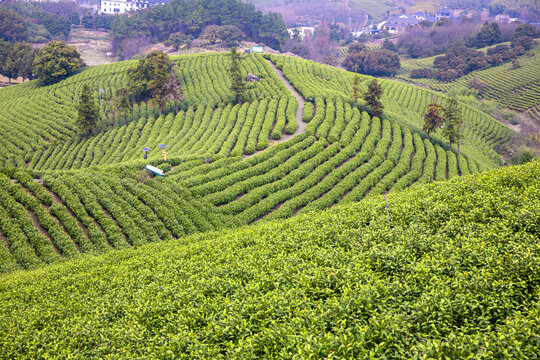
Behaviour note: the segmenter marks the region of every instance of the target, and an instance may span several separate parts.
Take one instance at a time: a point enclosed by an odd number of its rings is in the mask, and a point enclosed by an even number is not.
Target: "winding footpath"
[[[282,71],[278,69],[276,65],[269,60],[267,60],[268,63],[273,70],[276,75],[282,82],[286,88],[296,99],[298,104],[296,114],[297,127],[296,131],[292,134],[282,134],[282,137],[278,140],[270,140],[270,145],[286,141],[295,136],[304,133],[306,128],[306,123],[303,122],[303,117],[304,107],[306,102],[302,96],[298,92],[290,82],[284,76]],[[251,157],[259,153],[261,151],[257,151],[250,155],[243,155],[243,159]]]
[[[284,141],[294,136],[305,132],[306,124],[302,121],[303,117],[304,107],[306,101],[304,99],[298,92],[290,82],[284,76],[282,71],[278,69],[276,65],[269,60],[267,61],[274,71],[276,75],[282,82],[287,89],[296,98],[298,103],[296,115],[297,123],[297,129],[294,134],[288,135],[283,135],[280,141]]]

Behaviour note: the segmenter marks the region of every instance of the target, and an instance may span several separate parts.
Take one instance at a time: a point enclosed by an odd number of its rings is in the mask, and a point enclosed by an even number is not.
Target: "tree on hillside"
[[[78,112],[77,122],[76,122],[79,134],[85,137],[95,135],[97,128],[97,123],[99,119],[99,111],[94,102],[89,86],[85,83],[80,95],[79,103],[77,108]]]
[[[441,105],[435,102],[427,105],[426,112],[424,115],[424,120],[423,131],[427,132],[428,140],[431,140],[429,135],[439,129],[442,124],[444,123],[444,119],[442,115],[442,111],[443,109]]]
[[[357,107],[358,105],[358,100],[361,96],[360,79],[359,74],[358,76],[357,68],[355,68],[355,71],[353,80],[352,95],[354,102],[354,106]]]
[[[176,114],[178,111],[178,101],[184,101],[185,99],[183,95],[183,90],[182,85],[175,69],[175,65],[176,64],[172,63],[171,68],[166,86],[166,92],[169,98],[173,100]]]
[[[139,60],[136,66],[128,71],[128,75],[127,86],[129,95],[132,96],[134,101],[137,102],[143,101],[149,99],[154,96],[160,85],[164,86],[165,79],[168,74],[169,65],[170,63],[167,55],[161,51],[152,51],[145,57]],[[151,94],[153,90],[155,94]]]
[[[38,54],[34,60],[34,72],[40,81],[44,84],[51,84],[59,81],[69,76],[84,65],[80,57],[80,55],[74,46],[68,46],[64,41],[50,41]]]
[[[382,45],[382,48],[386,50],[392,51],[393,52],[397,52],[398,50],[396,45],[391,40],[387,39],[385,39]]]
[[[444,121],[443,134],[448,140],[451,148],[453,143],[456,143],[458,148],[458,156],[460,153],[460,145],[463,138],[463,127],[464,123],[461,110],[458,106],[458,102],[456,98],[449,98],[447,106],[444,107],[443,112]]]
[[[24,42],[19,45],[18,49],[14,44],[14,52],[18,55],[16,55],[19,59],[19,75],[24,79],[32,79],[33,71],[33,64],[35,57],[36,52],[30,47],[31,46]]]
[[[131,105],[127,88],[121,88],[116,91],[114,97],[111,99],[112,103],[111,110],[112,108],[113,121],[116,116],[118,116],[123,119],[124,126],[127,125],[127,116],[133,112],[133,109]]]
[[[151,96],[150,102],[158,106],[160,117],[162,114],[162,110],[168,99],[168,94],[167,83],[169,79],[169,74],[171,70],[171,65],[168,56],[162,52],[153,56],[151,62],[149,63],[151,75],[147,84],[147,88]]]
[[[521,24],[515,28],[514,33],[514,38],[526,37],[535,38],[539,36],[539,33],[535,26],[530,24]]]
[[[19,77],[19,76],[27,79],[31,78],[34,55],[32,48],[25,42],[18,42],[14,43],[5,61],[3,69],[3,74],[8,77],[10,82],[12,78],[15,79]]]
[[[11,42],[22,41],[26,40],[28,34],[25,20],[15,12],[11,10],[4,8],[0,7],[0,39]]]
[[[516,56],[522,55],[525,51],[530,50],[535,42],[532,37],[523,36],[523,37],[514,38],[511,42],[511,45],[514,50],[516,54]],[[522,49],[521,51],[518,49]]]
[[[474,39],[474,45],[478,48],[484,47],[498,43],[502,41],[501,31],[498,24],[495,22],[489,23],[485,22],[481,29],[478,33]]]
[[[380,118],[382,116],[384,107],[380,99],[381,99],[383,92],[381,85],[378,83],[377,79],[373,79],[369,84],[367,90],[364,95],[364,99],[369,107],[371,111],[372,115]]]
[[[11,51],[12,45],[11,43],[0,39],[0,75],[6,76],[6,71],[5,66],[7,62],[7,60]]]
[[[247,90],[247,86],[241,65],[241,61],[245,58],[237,51],[236,47],[233,47],[230,52],[231,64],[229,70],[231,85],[231,89],[235,96],[236,103],[243,103],[245,99]]]
[[[354,42],[349,45],[348,52],[349,54],[358,53],[366,49],[366,46],[363,44],[356,42]]]
[[[212,44],[219,42],[223,43],[226,46],[236,46],[245,36],[243,32],[237,27],[233,25],[226,25],[222,26],[214,25],[210,25],[205,28],[201,37],[203,39],[208,41]]]
[[[167,46],[170,46],[177,50],[184,45],[188,45],[191,43],[187,36],[184,34],[180,32],[176,32],[171,34],[168,39],[164,44]]]

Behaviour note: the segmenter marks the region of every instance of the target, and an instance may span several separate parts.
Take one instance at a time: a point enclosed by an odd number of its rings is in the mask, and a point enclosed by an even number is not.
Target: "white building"
[[[127,12],[132,11],[143,9],[158,5],[163,5],[169,2],[171,0],[101,0],[100,4],[100,8],[99,12],[103,14],[122,14]]]
[[[303,40],[305,37],[309,36],[313,36],[315,29],[314,27],[298,27],[296,28],[291,28],[287,29],[291,39],[294,38],[295,33],[295,29],[301,39]]]

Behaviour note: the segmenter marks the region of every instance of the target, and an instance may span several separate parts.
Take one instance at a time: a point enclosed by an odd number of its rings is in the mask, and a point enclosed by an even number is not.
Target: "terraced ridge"
[[[98,254],[109,250],[140,246],[147,243],[183,237],[190,234],[226,228],[236,223],[230,216],[222,215],[207,203],[193,198],[188,191],[178,186],[169,187],[157,182],[142,184],[132,180],[108,176],[103,173],[91,175],[87,173],[69,176],[45,176],[42,181],[36,182],[28,172],[17,171],[9,177],[0,173],[0,232],[6,240],[0,247],[0,272],[20,268],[32,268],[45,263],[52,263],[86,254]]]
[[[70,123],[61,119],[66,113],[49,114],[47,102],[53,101],[52,110],[74,108],[61,102],[68,99],[68,90],[77,89],[80,84],[68,82],[32,90],[33,83],[13,86],[8,92],[0,91],[0,102],[14,102],[13,94],[37,94],[57,89],[43,104],[44,126],[38,127],[39,117],[32,118],[33,124],[20,132],[14,114],[9,110],[0,123],[11,128],[4,141],[11,146],[0,160],[0,272],[16,268],[31,268],[91,253],[141,246],[150,242],[182,238],[190,234],[285,218],[421,184],[482,171],[496,166],[497,156],[491,149],[505,141],[509,130],[473,108],[464,107],[466,118],[470,121],[466,131],[468,142],[459,156],[440,139],[428,141],[417,124],[428,95],[417,88],[389,81],[383,82],[388,113],[383,119],[371,118],[363,109],[351,106],[346,87],[350,86],[351,74],[304,61],[271,57],[303,97],[313,96],[313,103],[306,101],[300,127],[297,118],[298,101],[275,75],[267,61],[261,57],[247,58],[269,72],[259,88],[251,90],[250,101],[240,105],[220,102],[219,76],[210,71],[215,61],[218,69],[224,58],[215,55],[179,58],[198,72],[208,69],[205,74],[186,81],[186,90],[199,88],[206,97],[187,96],[200,104],[158,117],[143,104],[125,125],[105,126],[99,134],[90,139],[81,139],[73,135]],[[109,78],[104,74],[115,66],[86,70],[74,77],[96,73],[95,80],[123,82],[123,74],[110,72]],[[165,179],[145,179],[140,170],[148,163],[160,166],[166,173]],[[162,164],[160,144],[167,144],[167,162]],[[278,93],[275,98],[262,98],[272,87]],[[150,146],[149,158],[144,161],[142,149]],[[204,90],[211,85],[214,78],[216,93]],[[53,124],[59,129],[57,135],[52,135]],[[14,164],[26,169],[16,171]],[[364,84],[372,78],[362,77]]]
[[[484,167],[471,159],[447,150],[422,138],[420,134],[389,120],[374,118],[340,101],[325,103],[317,102],[317,112],[307,126],[305,134],[273,147],[254,157],[243,161],[232,162],[228,159],[219,160],[210,165],[170,171],[165,182],[178,184],[190,190],[194,196],[217,207],[220,212],[234,216],[241,223],[247,224],[257,221],[289,217],[296,214],[330,207],[338,203],[356,201],[365,197],[405,188],[415,183],[424,183],[476,172]]]
[[[410,186],[477,172],[481,165],[474,160],[445,149],[438,144],[433,144],[419,134],[390,121],[373,118],[346,103],[338,102],[317,105],[315,116],[307,125],[306,132],[243,161],[240,157],[223,157],[210,161],[195,157],[178,161],[174,168],[165,163],[166,179],[141,182],[116,175],[119,171],[93,171],[47,172],[40,184],[26,171],[15,171],[9,176],[0,174],[1,189],[0,194],[0,230],[7,241],[2,255],[6,272],[15,265],[29,268],[78,256],[82,253],[96,253],[144,244],[237,225],[288,217],[359,200],[388,191],[396,191]]]
[[[210,105],[169,114],[156,118],[152,115],[134,120],[127,126],[115,127],[89,139],[72,138],[57,146],[35,151],[30,160],[22,165],[30,169],[41,170],[58,170],[83,169],[92,166],[103,166],[141,159],[143,155],[143,148],[150,147],[149,160],[156,160],[162,158],[160,144],[166,144],[168,157],[174,157],[196,155],[200,157],[223,156],[238,156],[244,154],[252,154],[257,150],[262,150],[268,147],[270,140],[279,140],[283,134],[292,134],[297,130],[296,110],[298,101],[292,96],[276,99],[265,99],[241,105],[229,105],[217,107]]]
[[[135,61],[126,61],[108,65],[89,67],[63,81],[53,85],[40,87],[35,81],[2,89],[0,93],[0,108],[4,109],[0,114],[0,131],[3,135],[0,139],[0,166],[34,167],[41,159],[42,154],[47,153],[45,160],[55,151],[64,155],[66,149],[76,146],[84,147],[83,141],[77,137],[75,124],[76,112],[75,105],[83,85],[87,84],[93,89],[104,120],[100,127],[103,132],[112,127],[112,117],[108,116],[109,112],[109,99],[116,89],[124,86],[127,79],[127,70],[135,65]],[[197,108],[204,105],[223,108],[234,98],[229,89],[228,79],[225,75],[228,64],[227,54],[200,54],[181,56],[173,58],[178,64],[183,82],[186,99],[183,109],[188,111],[188,107]],[[288,98],[290,94],[265,60],[259,55],[254,54],[247,57],[242,65],[246,73],[253,73],[261,78],[256,87],[247,92],[249,101]],[[133,114],[127,119],[128,123],[138,121],[139,126],[148,122],[150,117],[157,118],[157,111],[143,103],[134,107]],[[126,132],[118,126],[124,123],[123,119],[116,119],[115,132]],[[173,112],[174,108],[172,102],[167,105],[165,113]],[[103,95],[99,94],[99,89],[103,89]],[[56,161],[56,154],[51,161]]]
[[[350,101],[353,77],[352,73],[342,71],[306,60],[283,56],[270,55],[271,60],[281,69],[286,77],[305,98],[341,99],[345,101]],[[494,150],[497,146],[506,142],[511,138],[512,134],[511,130],[498,122],[490,116],[475,108],[462,104],[465,126],[465,136],[466,140],[462,150],[465,154],[474,157],[489,168],[500,165],[501,158]],[[383,99],[386,117],[417,130],[421,131],[423,123],[423,113],[427,104],[436,98],[444,102],[445,96],[441,94],[414,86],[388,80],[380,80],[384,90]],[[361,81],[363,87],[367,90],[367,82],[371,81],[372,77],[362,76]],[[445,141],[437,133],[434,139]]]

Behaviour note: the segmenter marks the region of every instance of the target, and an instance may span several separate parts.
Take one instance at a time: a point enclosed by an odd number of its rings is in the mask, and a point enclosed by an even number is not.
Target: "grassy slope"
[[[287,220],[233,230],[190,237],[184,240],[149,245],[136,250],[126,250],[64,263],[36,271],[18,272],[0,276],[0,358],[58,357],[171,358],[176,357],[205,358],[322,357],[350,358],[369,357],[406,358],[423,357],[442,358],[538,358],[538,342],[540,279],[540,213],[539,162],[524,166],[500,169],[482,174],[416,188],[389,195],[391,229],[387,225],[383,199],[379,196],[357,203]]]

